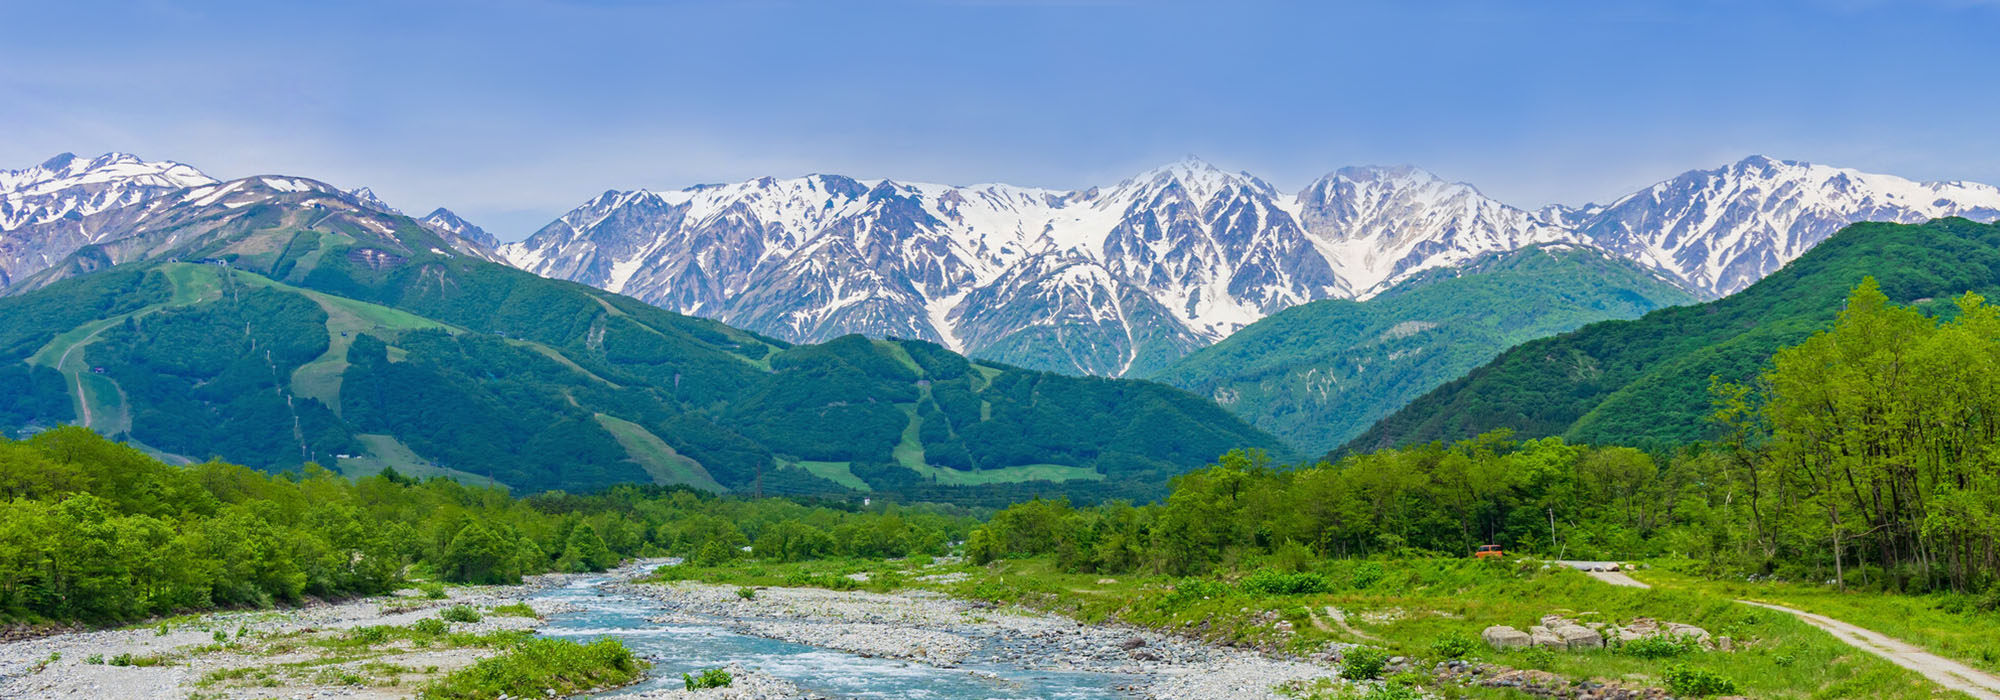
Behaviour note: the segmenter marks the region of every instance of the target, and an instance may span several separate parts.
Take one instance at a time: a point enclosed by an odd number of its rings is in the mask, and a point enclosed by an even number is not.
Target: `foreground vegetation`
[[[1751,698],[1944,697],[1920,677],[1842,643],[1784,613],[1741,605],[1714,591],[1698,588],[1633,589],[1608,586],[1577,571],[1529,560],[1484,561],[1455,558],[1288,559],[1265,555],[1199,576],[1140,573],[1111,576],[1067,570],[1051,555],[976,564],[949,560],[825,560],[806,562],[740,562],[723,566],[667,567],[659,578],[746,586],[805,586],[844,590],[890,591],[915,588],[1063,614],[1085,621],[1131,624],[1230,645],[1310,656],[1345,647],[1340,666],[1375,664],[1347,670],[1447,697],[1521,697],[1512,691],[1439,682],[1428,672],[1437,661],[1464,660],[1551,672],[1573,680],[1608,680],[1670,688],[1676,677],[1721,679]],[[1587,622],[1622,624],[1640,617],[1700,626],[1716,637],[1732,637],[1732,651],[1668,642],[1616,645],[1600,650],[1490,649],[1478,636],[1487,625],[1530,626],[1551,613]],[[1393,674],[1381,669],[1395,655],[1410,658],[1417,673]]]
[[[882,505],[865,511],[852,505],[719,497],[682,488],[622,486],[589,496],[551,492],[523,498],[441,479],[417,482],[390,471],[354,482],[317,468],[276,476],[225,463],[171,466],[81,428],[62,428],[20,442],[0,440],[0,532],[0,616],[13,621],[58,620],[114,621],[218,607],[259,606],[390,592],[414,576],[469,583],[517,583],[523,575],[554,571],[600,571],[631,555],[679,555],[712,564],[735,559],[746,545],[761,556],[795,560],[834,556],[888,557],[940,553],[974,524],[970,518],[949,509]]]
[[[1003,509],[968,539],[967,552],[977,562],[1047,554],[1064,570],[1091,573],[1147,572],[1181,575],[1233,569],[1262,556],[1294,561],[1373,555],[1464,554],[1487,542],[1556,559],[1620,559],[1667,556],[1699,561],[1707,574],[1771,576],[1910,593],[1952,590],[1967,607],[2000,607],[2000,416],[2000,311],[1973,294],[1958,300],[1952,320],[1940,321],[1891,305],[1870,280],[1854,291],[1836,326],[1780,353],[1756,386],[1716,385],[1714,419],[1729,431],[1725,441],[1653,455],[1633,448],[1570,445],[1555,437],[1517,443],[1502,431],[1466,441],[1387,450],[1295,468],[1279,468],[1254,453],[1231,453],[1215,466],[1178,477],[1167,500],[1142,507],[1114,504],[1077,509],[1064,502],[1032,501]]]

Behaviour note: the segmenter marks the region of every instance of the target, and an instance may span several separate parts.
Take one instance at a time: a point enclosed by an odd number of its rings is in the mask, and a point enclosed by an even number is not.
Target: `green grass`
[[[850,462],[807,461],[781,462],[780,467],[794,467],[802,469],[818,477],[848,488],[865,492],[872,491],[872,487],[859,477],[852,473]]]
[[[1015,560],[976,570],[975,578],[947,587],[957,595],[1030,605],[1091,621],[1118,621],[1205,638],[1217,642],[1308,654],[1329,642],[1363,643],[1429,662],[1440,658],[1436,649],[1456,648],[1454,641],[1498,623],[1525,629],[1545,614],[1561,614],[1585,621],[1623,622],[1639,616],[1697,625],[1740,641],[1739,652],[1700,651],[1670,658],[1647,658],[1610,649],[1555,653],[1528,650],[1494,651],[1477,644],[1471,653],[1477,659],[1514,667],[1540,669],[1575,679],[1623,679],[1663,687],[1670,667],[1712,672],[1732,681],[1748,696],[1764,698],[1924,698],[1944,696],[1923,678],[1848,646],[1788,615],[1742,605],[1699,591],[1615,588],[1570,570],[1464,560],[1340,561],[1322,563],[1310,571],[1332,584],[1331,592],[1301,595],[1255,595],[1226,580],[1187,581],[1161,577],[1064,573],[1045,560]],[[1347,612],[1349,626],[1374,640],[1356,637],[1330,621],[1328,605]],[[1293,631],[1280,631],[1274,620],[1288,621]]]
[[[926,465],[916,471],[945,485],[978,485],[1002,483],[1014,483],[1041,480],[1057,482],[1068,481],[1102,481],[1106,476],[1090,468],[1053,464],[1032,464],[993,469],[964,471],[945,467]]]
[[[618,441],[633,462],[639,465],[658,485],[683,484],[715,492],[728,492],[700,463],[679,453],[658,437],[640,425],[598,412],[595,416],[598,423]]]
[[[1793,583],[1716,581],[1660,568],[1638,572],[1634,577],[1659,587],[1700,591],[1715,596],[1777,604],[1834,618],[1921,647],[1932,653],[1989,671],[2000,672],[2000,610],[1980,611],[1978,596],[1956,597],[1952,594],[1908,595],[1855,590],[1841,591],[1825,585]]]
[[[1363,644],[1420,660],[1423,667],[1448,657],[1558,673],[1573,680],[1615,680],[1666,687],[1671,669],[1714,674],[1735,684],[1741,694],[1761,698],[1960,698],[1921,677],[1847,645],[1787,614],[1739,604],[1719,586],[1690,582],[1682,589],[1615,588],[1563,567],[1545,568],[1536,563],[1459,560],[1327,560],[1285,576],[1232,574],[1198,579],[1059,571],[1049,559],[1004,560],[984,567],[932,565],[929,560],[891,561],[740,562],[717,567],[671,566],[659,571],[659,580],[688,580],[735,586],[785,586],[882,591],[913,587],[1058,613],[1089,622],[1121,622],[1224,644],[1311,655],[1331,642]],[[1535,650],[1493,651],[1477,638],[1483,628],[1500,623],[1525,630],[1546,614],[1617,624],[1639,617],[1696,625],[1737,642],[1734,652],[1652,646],[1555,653]],[[1442,697],[1519,698],[1518,694],[1483,688],[1430,688]],[[1950,629],[1950,619],[1924,616],[1919,597],[1902,606],[1879,606],[1877,615],[1904,611]],[[1311,579],[1312,586],[1245,586],[1250,579]],[[1992,634],[1990,626],[1958,630],[1966,640]],[[957,572],[968,577],[952,584],[924,577]],[[1323,590],[1299,595],[1252,593],[1259,590]],[[1346,629],[1332,620],[1328,606],[1347,613]],[[867,573],[865,583],[848,576]]]
[[[352,478],[371,476],[392,467],[405,476],[420,478],[443,476],[469,485],[507,487],[489,478],[460,470],[440,467],[422,458],[392,436],[379,434],[358,434],[353,436],[368,448],[368,454],[337,460],[339,473]]]

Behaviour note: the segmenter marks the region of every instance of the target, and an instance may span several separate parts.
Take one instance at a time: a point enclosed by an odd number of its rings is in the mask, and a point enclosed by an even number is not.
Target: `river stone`
[[[1602,636],[1597,632],[1586,627],[1573,624],[1556,628],[1552,631],[1557,637],[1561,638],[1568,648],[1572,649],[1593,648],[1601,648],[1605,645]]]
[[[1670,636],[1681,637],[1689,637],[1704,642],[1708,641],[1710,634],[1704,629],[1696,626],[1679,623],[1666,623],[1665,628],[1665,633]]]
[[[1532,645],[1538,647],[1567,648],[1566,642],[1547,627],[1537,625],[1532,627],[1529,632]]]
[[[1495,625],[1482,630],[1482,639],[1493,648],[1498,649],[1525,647],[1531,645],[1532,639],[1529,635],[1509,626]]]

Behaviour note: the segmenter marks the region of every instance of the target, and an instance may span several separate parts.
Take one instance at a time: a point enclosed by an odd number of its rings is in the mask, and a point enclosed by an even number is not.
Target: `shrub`
[[[151,667],[160,665],[165,661],[161,656],[144,655],[136,656],[129,653],[121,653],[111,658],[108,663],[113,666],[130,667]]]
[[[1664,675],[1669,692],[1678,696],[1701,697],[1732,694],[1736,692],[1736,686],[1733,681],[1714,672],[1677,664],[1668,668]]]
[[[564,696],[627,684],[638,679],[646,665],[618,640],[602,639],[587,645],[560,639],[530,639],[508,652],[482,660],[472,666],[455,671],[424,686],[418,694],[424,700],[482,700],[504,696],[519,697]]]
[[[1222,598],[1233,592],[1231,588],[1223,582],[1207,579],[1189,577],[1180,579],[1174,584],[1172,592],[1166,596],[1166,602],[1170,604],[1185,601]]]
[[[1425,696],[1421,690],[1413,685],[1403,684],[1385,684],[1371,689],[1361,696],[1361,700],[1424,700]]]
[[[387,641],[390,636],[391,628],[384,626],[365,626],[350,629],[346,635],[347,639],[358,644],[371,646]]]
[[[1358,646],[1348,648],[1343,651],[1340,663],[1340,673],[1342,677],[1351,680],[1374,679],[1380,677],[1386,666],[1389,656],[1387,651],[1379,648]]]
[[[730,687],[733,682],[733,677],[726,670],[719,668],[703,670],[699,676],[683,673],[685,689],[689,691],[704,689]]]
[[[1648,659],[1659,659],[1683,656],[1698,650],[1698,642],[1690,638],[1661,635],[1643,637],[1626,641],[1617,648],[1621,653],[1631,656]]]
[[[755,589],[748,587],[740,587],[736,590],[736,594],[739,599],[747,601],[755,599],[756,595]]]
[[[1332,591],[1334,587],[1324,576],[1316,573],[1289,573],[1266,569],[1260,569],[1244,579],[1241,584],[1244,591],[1255,594],[1276,595],[1299,595],[1325,593]]]
[[[430,582],[419,585],[418,589],[425,598],[434,600],[445,599],[447,595],[445,587],[440,583]]]
[[[446,621],[466,623],[476,623],[482,621],[482,615],[473,607],[466,605],[457,605],[444,609],[439,613],[439,617]]]
[[[1472,655],[1482,644],[1479,639],[1468,633],[1461,631],[1451,633],[1432,642],[1430,648],[1433,654],[1444,659],[1460,659]]]
[[[498,616],[507,616],[533,618],[540,618],[540,616],[530,605],[520,602],[510,604],[497,606],[490,609],[489,615]]]
[[[1365,589],[1370,587],[1381,580],[1385,574],[1383,567],[1378,562],[1362,562],[1354,567],[1350,575],[1350,587],[1357,589]]]
[[[427,636],[440,636],[446,634],[449,630],[449,626],[445,621],[435,618],[425,618],[410,625],[410,629],[415,633]]]

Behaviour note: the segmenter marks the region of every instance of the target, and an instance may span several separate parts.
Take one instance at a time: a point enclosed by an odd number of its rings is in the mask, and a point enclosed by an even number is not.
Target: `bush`
[[[473,607],[466,605],[458,605],[443,609],[438,616],[445,621],[467,623],[477,623],[483,619],[481,614]]]
[[[490,609],[490,614],[494,616],[507,616],[533,618],[541,617],[529,604],[517,602],[511,604],[496,606]]]
[[[1241,584],[1244,591],[1255,594],[1276,595],[1300,595],[1326,593],[1332,591],[1334,587],[1324,576],[1316,573],[1288,573],[1267,569],[1260,569],[1244,579]]]
[[[1699,649],[1698,642],[1690,638],[1661,635],[1628,640],[1617,648],[1620,653],[1631,656],[1648,659],[1658,659],[1678,657],[1692,653]]]
[[[1356,646],[1348,648],[1343,651],[1340,663],[1340,673],[1342,678],[1353,680],[1374,679],[1380,677],[1386,666],[1389,656],[1387,650],[1371,647]]]
[[[1469,656],[1482,646],[1482,641],[1468,633],[1460,631],[1449,634],[1432,642],[1430,648],[1432,653],[1442,659],[1460,659]]]
[[[441,636],[449,632],[449,625],[445,621],[435,618],[425,618],[410,625],[410,629],[414,632],[426,636]]]
[[[748,587],[740,587],[736,590],[736,594],[739,599],[747,601],[755,599],[756,595],[755,589]]]
[[[1172,592],[1166,596],[1166,603],[1171,604],[1185,601],[1222,598],[1233,592],[1230,586],[1222,582],[1208,579],[1190,577],[1181,579],[1174,583]]]
[[[1354,567],[1350,575],[1350,586],[1355,589],[1365,589],[1370,587],[1381,580],[1385,574],[1383,567],[1378,562],[1362,562]]]
[[[445,599],[447,595],[445,588],[441,583],[430,582],[419,585],[418,589],[425,598],[429,599],[438,600]]]
[[[1698,697],[1733,694],[1737,691],[1733,681],[1714,672],[1677,664],[1668,668],[1664,675],[1669,692],[1677,696]]]
[[[641,677],[645,664],[616,639],[601,639],[588,645],[557,639],[530,639],[507,653],[485,659],[429,683],[420,690],[419,697],[425,700],[484,700],[503,696],[520,697],[564,696],[631,683]]]
[[[734,679],[726,670],[719,668],[703,670],[699,676],[684,673],[683,677],[686,690],[691,691],[703,689],[730,687]]]

